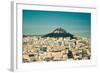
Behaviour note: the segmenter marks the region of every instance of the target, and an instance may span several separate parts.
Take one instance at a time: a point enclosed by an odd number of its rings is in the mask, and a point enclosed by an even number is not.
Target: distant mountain
[[[54,38],[61,37],[70,37],[72,40],[74,37],[74,35],[68,32],[67,32],[62,28],[57,28],[52,32],[48,34],[42,36],[45,37],[56,37]]]
[[[39,36],[43,36],[41,35],[24,35],[23,33],[23,37],[28,37]]]

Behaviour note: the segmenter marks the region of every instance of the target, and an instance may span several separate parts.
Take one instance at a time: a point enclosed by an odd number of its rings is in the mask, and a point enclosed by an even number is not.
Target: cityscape
[[[35,62],[39,62],[46,61],[46,62],[53,61],[65,61],[67,62],[69,60],[90,60],[91,58],[91,31],[90,33],[91,15],[88,13],[84,13],[66,12],[58,12],[42,11],[28,10],[24,10],[23,13],[23,30],[22,51],[22,61],[25,63]],[[54,25],[49,25],[52,23]],[[38,19],[39,21],[35,20]],[[61,25],[60,23],[61,21]],[[57,18],[58,17],[60,18]],[[79,34],[76,34],[77,33]]]

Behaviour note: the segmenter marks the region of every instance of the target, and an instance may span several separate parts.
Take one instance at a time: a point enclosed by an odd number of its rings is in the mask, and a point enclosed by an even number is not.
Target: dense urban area
[[[83,37],[81,37],[73,38],[69,36],[67,37],[68,36],[64,37],[63,36],[59,37],[61,36],[57,37],[52,37],[48,36],[44,37],[40,36],[24,36],[23,39],[23,46],[22,50],[23,62],[25,63],[29,62],[33,62],[48,61],[46,62],[51,61],[66,61],[71,59],[72,60],[89,60],[91,57],[91,42],[90,44],[91,40],[90,39]],[[58,35],[66,33],[65,30],[64,30],[60,28],[55,30],[51,33],[59,34]],[[67,33],[66,35],[68,35]]]

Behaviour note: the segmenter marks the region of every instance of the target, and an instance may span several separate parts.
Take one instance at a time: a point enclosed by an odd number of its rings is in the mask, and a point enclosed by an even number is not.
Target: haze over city
[[[89,37],[90,39],[91,31],[91,15],[90,13],[86,13],[72,12],[62,12],[58,11],[60,12],[52,11],[45,11],[29,10],[23,10],[23,34],[28,35],[41,35],[48,34],[48,33],[53,31],[55,29],[59,27],[60,27],[66,30],[66,31],[71,33],[77,36]]]

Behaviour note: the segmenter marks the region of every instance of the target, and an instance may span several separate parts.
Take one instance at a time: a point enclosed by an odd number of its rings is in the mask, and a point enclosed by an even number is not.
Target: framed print
[[[92,66],[96,65],[96,46],[94,45],[95,41],[94,42],[95,37],[93,36],[95,31],[96,23],[96,10],[95,8],[87,7],[80,7],[66,6],[50,5],[46,5],[27,3],[19,3],[15,2],[13,3],[12,4],[12,47],[11,54],[12,52],[11,65],[11,69],[14,70],[24,70],[51,69],[58,68],[62,67],[63,68],[81,66]]]

